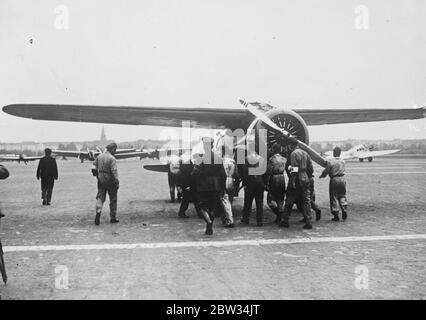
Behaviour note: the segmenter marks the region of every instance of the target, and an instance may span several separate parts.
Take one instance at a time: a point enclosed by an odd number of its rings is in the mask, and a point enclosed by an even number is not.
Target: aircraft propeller
[[[314,161],[323,167],[327,167],[327,161],[318,153],[313,149],[306,144],[299,140],[293,136],[287,131],[281,128],[274,123],[271,119],[267,117],[265,113],[261,111],[256,108],[250,103],[243,100],[239,100],[242,105],[259,120],[263,122],[272,129],[278,132],[282,133],[289,142],[295,142],[303,150],[307,152],[311,157],[313,161]]]

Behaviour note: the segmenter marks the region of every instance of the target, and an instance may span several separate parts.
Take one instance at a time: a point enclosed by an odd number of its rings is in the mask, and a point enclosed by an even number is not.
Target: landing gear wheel
[[[373,157],[369,157],[368,160],[370,162],[374,161],[373,160]]]

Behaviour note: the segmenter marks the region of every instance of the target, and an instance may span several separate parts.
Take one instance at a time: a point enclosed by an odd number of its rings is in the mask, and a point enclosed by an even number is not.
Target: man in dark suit
[[[38,165],[36,176],[38,181],[41,177],[41,185],[42,193],[43,205],[50,205],[54,183],[54,180],[58,180],[58,173],[56,161],[51,155],[51,149],[47,148],[45,150],[45,157],[41,158]]]

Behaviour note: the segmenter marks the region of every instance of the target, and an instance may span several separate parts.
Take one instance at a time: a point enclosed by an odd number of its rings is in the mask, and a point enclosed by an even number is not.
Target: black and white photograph
[[[268,312],[265,302],[291,300],[426,300],[426,2],[422,0],[266,0],[131,0],[127,1],[97,0],[0,0],[0,300],[135,300],[164,301],[155,311],[160,318],[192,318],[232,316],[255,318]]]

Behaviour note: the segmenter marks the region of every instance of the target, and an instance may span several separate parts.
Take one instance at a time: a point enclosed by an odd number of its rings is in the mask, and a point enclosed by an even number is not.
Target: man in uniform
[[[117,143],[112,143],[106,146],[106,151],[98,156],[93,163],[92,170],[92,174],[97,177],[97,182],[98,190],[97,195],[95,224],[99,225],[103,205],[106,199],[106,194],[108,193],[110,204],[110,223],[117,223],[120,221],[116,219],[117,203],[117,194],[119,186],[119,182],[116,161],[114,155],[117,148]]]
[[[246,159],[246,163],[243,168],[243,172],[242,177],[244,188],[244,200],[243,215],[241,222],[248,225],[252,206],[253,199],[255,199],[256,207],[256,214],[257,226],[263,226],[263,198],[267,183],[267,175],[265,171],[263,174],[250,174],[250,168],[254,169],[260,167],[264,159],[255,151],[255,147],[253,143],[249,143],[248,148],[248,153]]]
[[[310,186],[309,178],[307,172],[307,168],[311,160],[309,155],[298,147],[296,141],[290,141],[289,147],[293,150],[290,155],[290,162],[291,166],[290,171],[290,176],[286,196],[282,221],[279,217],[280,222],[280,226],[288,228],[289,226],[289,218],[293,205],[297,200],[300,195],[303,205],[302,211],[305,222],[304,229],[312,229],[311,220]]]
[[[339,221],[339,206],[342,212],[342,219],[345,220],[347,219],[347,204],[346,193],[345,168],[345,164],[344,160],[340,159],[341,151],[340,147],[335,147],[333,151],[333,155],[335,159],[328,161],[327,166],[321,174],[320,178],[325,178],[328,174],[330,178],[329,188],[330,208],[333,216],[332,221]]]
[[[52,150],[46,147],[45,152],[45,157],[41,158],[39,162],[36,174],[37,180],[41,178],[42,202],[43,205],[50,205],[54,183],[54,180],[58,180],[58,171],[57,166],[56,159],[51,156]]]
[[[267,173],[268,171],[268,188],[267,203],[271,210],[275,213],[276,217],[275,221],[277,224],[278,219],[281,214],[283,206],[285,194],[285,179],[284,175],[285,169],[286,159],[280,154],[281,148],[279,144],[275,143],[272,147],[273,154],[270,158],[268,162]]]
[[[199,207],[201,213],[206,222],[206,228],[205,235],[213,235],[214,210],[217,209],[220,204],[221,198],[225,191],[226,174],[221,157],[213,153],[213,141],[209,138],[203,138],[204,150],[204,157],[198,157],[195,161],[192,175],[196,180],[196,188]]]

